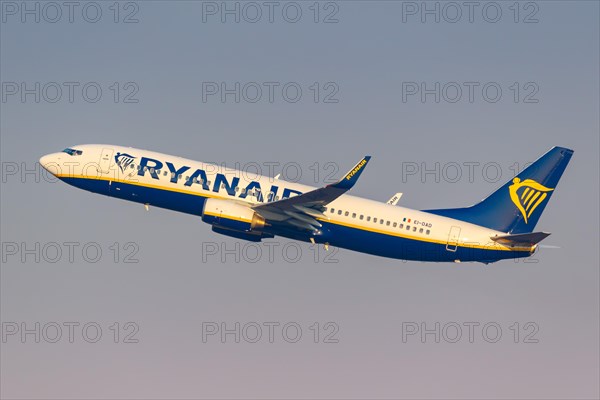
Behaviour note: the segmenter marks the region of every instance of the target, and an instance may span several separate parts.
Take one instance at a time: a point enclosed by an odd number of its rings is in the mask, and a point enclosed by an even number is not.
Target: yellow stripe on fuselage
[[[126,180],[115,179],[103,177],[95,177],[91,176],[58,174],[58,178],[88,179],[115,182],[156,189],[203,197],[213,198],[227,200],[231,200],[231,198],[208,193],[201,193],[182,189]],[[446,241],[439,240],[403,234],[396,232],[367,227],[336,220],[329,219],[317,218],[317,220],[364,231],[413,240],[438,244],[447,245]],[[469,248],[474,248],[488,250],[515,251],[533,251],[534,246],[530,247],[515,247],[513,248],[505,247],[493,242],[490,246],[475,244],[467,244],[469,243],[458,244],[458,247]],[[246,222],[251,222],[251,221],[239,219],[239,221]],[[207,215],[218,216],[214,214]]]
[[[138,182],[129,180],[125,180],[109,178],[78,175],[62,175],[58,174],[60,175],[55,175],[59,178],[87,179],[94,180],[98,180],[128,184],[136,186],[144,187],[174,192],[192,195],[196,196],[223,199],[228,199],[225,197],[216,195],[209,193],[199,193],[192,191],[177,188],[151,184]]]

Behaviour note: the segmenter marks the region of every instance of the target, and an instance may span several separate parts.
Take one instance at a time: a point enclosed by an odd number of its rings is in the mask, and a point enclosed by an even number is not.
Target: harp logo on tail
[[[531,179],[526,179],[522,181],[517,177],[513,179],[513,184],[509,186],[509,191],[511,199],[523,216],[525,223],[528,223],[528,219],[534,211],[547,197],[547,193],[555,189],[551,188],[548,188]]]

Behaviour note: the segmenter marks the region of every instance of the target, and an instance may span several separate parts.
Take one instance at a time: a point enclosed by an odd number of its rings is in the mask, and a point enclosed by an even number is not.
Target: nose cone
[[[46,165],[48,165],[50,161],[50,155],[44,155],[46,156],[42,156],[39,160],[40,165],[45,168],[46,168]]]
[[[50,154],[42,156],[39,160],[40,165],[49,172],[54,175],[56,175],[60,173],[60,168],[59,159],[56,153],[52,153],[54,154]]]

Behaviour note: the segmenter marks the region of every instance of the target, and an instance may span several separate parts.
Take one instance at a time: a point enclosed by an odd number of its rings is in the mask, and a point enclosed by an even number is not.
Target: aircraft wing
[[[365,156],[340,180],[336,183],[295,196],[272,202],[257,205],[252,208],[266,219],[272,222],[280,222],[311,231],[315,231],[322,226],[317,220],[317,218],[327,218],[323,211],[326,205],[333,201],[352,188],[357,181],[365,167],[370,160],[370,156]]]

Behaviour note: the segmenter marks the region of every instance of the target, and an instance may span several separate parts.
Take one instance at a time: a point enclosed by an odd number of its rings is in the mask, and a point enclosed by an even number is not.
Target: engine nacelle
[[[222,230],[227,230],[260,236],[261,237],[265,224],[265,219],[259,215],[249,207],[226,200],[210,198],[205,201],[202,216],[202,220],[207,223],[213,225],[213,229]]]

